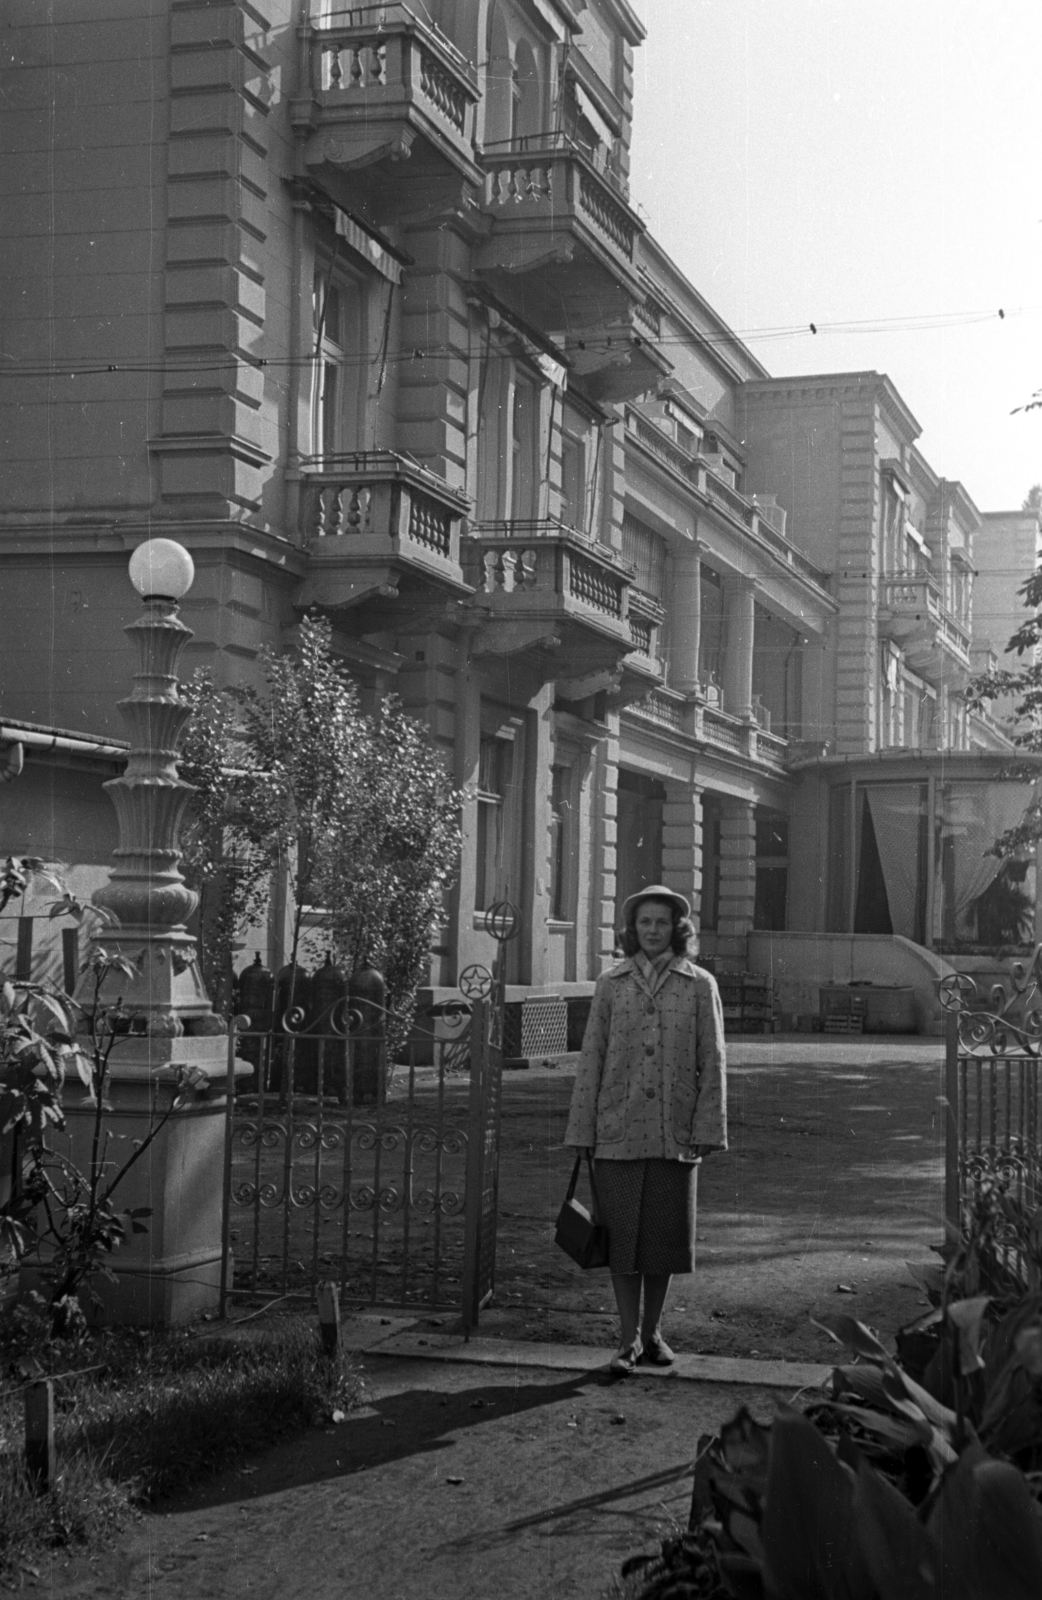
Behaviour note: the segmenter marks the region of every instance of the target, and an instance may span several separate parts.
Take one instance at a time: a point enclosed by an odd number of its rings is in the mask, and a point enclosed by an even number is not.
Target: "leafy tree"
[[[389,1010],[394,1014],[389,1030],[391,1047],[403,1041],[408,1031],[417,991],[429,967],[431,942],[442,909],[444,893],[455,877],[460,849],[460,799],[424,726],[405,714],[394,698],[384,701],[379,717],[367,720],[367,738],[360,752],[361,778],[351,804],[342,811],[329,839],[322,902],[328,911],[338,958],[349,972],[370,964],[384,972]]]
[[[1042,565],[1021,584],[1018,592],[1030,614],[1008,641],[1004,654],[1015,655],[1022,664],[1015,668],[998,668],[980,675],[969,684],[965,695],[970,709],[980,709],[1000,698],[1011,696],[1015,699],[1010,737],[1017,749],[1034,754],[1042,752],[1042,569]],[[1000,835],[990,852],[1004,859],[1022,854],[1042,838],[1042,795],[1038,795],[1028,806],[1020,823]],[[1034,782],[1040,776],[1034,765],[1018,763],[1013,759],[1004,776]],[[1034,485],[1024,500],[1023,510],[1042,509],[1042,485]]]
[[[216,1010],[231,1010],[232,966],[236,936],[261,921],[267,905],[270,865],[264,842],[253,835],[243,815],[251,775],[243,768],[238,724],[232,699],[216,690],[211,672],[200,668],[180,692],[193,709],[179,748],[180,777],[194,789],[180,837],[181,869],[186,882],[199,896],[199,949],[204,983]]]
[[[360,758],[367,745],[368,731],[355,688],[332,653],[330,624],[325,618],[307,617],[300,626],[297,652],[280,656],[269,650],[261,654],[265,692],[238,688],[231,693],[239,708],[242,757],[247,774],[235,820],[236,830],[264,857],[269,873],[286,872],[291,898],[290,966],[297,967],[306,915],[318,901],[327,876],[325,864],[329,843],[344,816],[357,801],[361,772]]]
[[[406,1032],[415,994],[429,963],[431,940],[446,889],[456,872],[460,843],[459,801],[426,729],[389,698],[374,718],[362,712],[357,691],[333,652],[331,624],[318,616],[303,620],[294,654],[262,653],[263,688],[235,689],[218,696],[207,679],[194,681],[194,716],[187,730],[182,775],[197,787],[185,874],[197,889],[219,884],[229,859],[245,864],[240,877],[221,887],[214,939],[224,962],[237,924],[259,919],[261,884],[284,872],[292,905],[288,961],[294,969],[303,956],[309,912],[320,906],[338,959],[349,972],[370,964],[384,972],[393,1019],[392,1045]]]

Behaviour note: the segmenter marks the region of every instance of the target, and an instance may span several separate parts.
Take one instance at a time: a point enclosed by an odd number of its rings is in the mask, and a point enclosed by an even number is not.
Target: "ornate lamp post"
[[[130,754],[125,774],[105,784],[118,815],[120,838],[109,883],[94,893],[93,903],[115,915],[117,929],[98,936],[107,946],[116,945],[136,963],[140,976],[134,980],[119,979],[125,1005],[150,1041],[212,1036],[224,1032],[223,1023],[214,1015],[200,976],[196,943],[184,925],[197,906],[197,895],[185,885],[179,869],[178,830],[192,790],[177,776],[176,741],[190,713],[179,695],[176,668],[184,647],[193,635],[178,617],[178,603],[194,581],[194,565],[188,552],[170,539],[154,539],[136,548],[129,563],[130,579],[145,602],[145,613],[125,629],[138,655],[133,693],[118,706],[130,736]],[[193,1059],[193,1052],[161,1046],[151,1052],[156,1064]]]
[[[120,1207],[148,1210],[147,1234],[132,1234],[109,1261],[116,1280],[98,1284],[106,1320],[127,1323],[168,1323],[186,1320],[218,1306],[220,1288],[226,1064],[225,1024],[213,1012],[201,980],[195,941],[184,926],[198,902],[179,872],[178,830],[191,790],[177,775],[176,741],[189,713],[179,696],[176,666],[192,632],[178,619],[178,603],[194,580],[190,554],[172,540],[156,539],[139,546],[130,560],[130,577],[144,601],[144,613],[126,628],[137,656],[133,693],[118,706],[131,738],[126,773],[106,785],[117,812],[120,837],[109,882],[95,892],[92,900],[118,920],[96,933],[95,944],[119,952],[133,964],[134,977],[110,973],[102,1000],[121,998],[132,1031],[111,1054],[108,1071],[107,1149],[118,1170],[133,1140],[142,1142],[161,1120],[161,1128],[120,1189]],[[66,1105],[70,1152],[82,1169],[95,1124],[92,1105]],[[191,1068],[196,1091],[171,1103],[186,1068]]]

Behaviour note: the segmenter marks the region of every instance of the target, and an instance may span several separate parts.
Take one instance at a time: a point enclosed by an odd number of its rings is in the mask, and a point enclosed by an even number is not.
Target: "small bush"
[[[152,1503],[355,1402],[360,1382],[350,1363],[325,1358],[315,1328],[295,1322],[274,1333],[246,1337],[151,1335],[120,1331],[59,1341],[36,1337],[48,1322],[45,1305],[28,1303],[0,1323],[0,1362],[6,1371],[0,1390],[0,1577],[44,1547],[94,1547],[112,1536],[135,1508]],[[55,1384],[55,1431],[58,1480],[51,1493],[37,1498],[30,1493],[24,1476],[21,1380],[75,1370],[82,1375]]]

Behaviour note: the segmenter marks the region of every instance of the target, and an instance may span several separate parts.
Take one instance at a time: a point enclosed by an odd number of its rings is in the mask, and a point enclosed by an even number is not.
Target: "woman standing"
[[[597,981],[575,1083],[565,1145],[593,1152],[601,1221],[608,1227],[610,1268],[621,1324],[621,1344],[610,1366],[618,1373],[631,1373],[640,1359],[666,1366],[675,1360],[659,1326],[672,1274],[693,1272],[697,1166],[703,1155],[727,1147],[725,1061],[722,1007],[714,978],[687,957],[693,932],[687,899],[662,885],[650,885],[624,902],[623,960]]]

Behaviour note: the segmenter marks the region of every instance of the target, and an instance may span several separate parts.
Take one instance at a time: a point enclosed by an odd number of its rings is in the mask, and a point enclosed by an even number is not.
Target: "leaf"
[[[813,1325],[819,1327],[838,1343],[845,1346],[864,1358],[887,1363],[892,1359],[873,1333],[860,1321],[845,1314],[837,1313],[810,1319]]]
[[[851,1526],[853,1474],[838,1462],[821,1434],[806,1418],[788,1407],[781,1407],[773,1422],[766,1504],[761,1529],[767,1590],[774,1600],[874,1600],[872,1583]]]
[[[58,1022],[63,1032],[70,1036],[74,1029],[73,1023],[65,1007],[54,998],[44,992],[37,992],[34,997],[34,1003],[43,1006]]]
[[[826,1402],[828,1411],[848,1417],[876,1438],[897,1450],[904,1451],[917,1444],[928,1446],[931,1439],[931,1429],[925,1418],[919,1420],[898,1418],[886,1413],[835,1401]]]
[[[859,1468],[853,1503],[853,1521],[860,1550],[880,1600],[934,1600],[937,1554],[930,1536],[905,1498],[880,1474],[863,1462]]]
[[[983,1317],[991,1298],[985,1295],[950,1303],[947,1309],[947,1317],[958,1333],[960,1371],[964,1376],[972,1374],[984,1368],[984,1361],[981,1355]]]
[[[1038,1514],[1023,1474],[1012,1464],[991,1459],[978,1444],[966,1450],[946,1479],[927,1526],[941,1555],[938,1590],[946,1600],[1037,1600],[1042,1591],[1042,1544]]]

